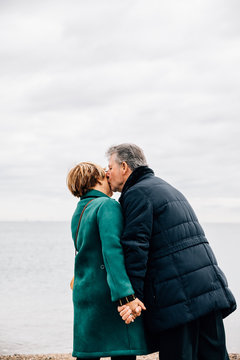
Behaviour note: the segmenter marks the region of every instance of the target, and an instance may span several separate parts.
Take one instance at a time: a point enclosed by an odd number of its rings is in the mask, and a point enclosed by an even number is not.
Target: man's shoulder
[[[169,183],[159,177],[154,175],[148,178],[146,178],[133,185],[121,196],[120,201],[121,205],[127,204],[130,202],[135,201],[144,202],[142,201],[152,202],[158,206],[159,204],[168,202],[177,199],[181,199],[185,198],[183,194],[173,186]]]
[[[156,190],[156,186],[166,185],[170,185],[167,182],[160,178],[154,175],[150,176],[152,177],[147,177],[142,179],[136,183],[129,187],[123,195],[126,196],[137,194],[148,194]]]
[[[145,181],[141,181],[133,185],[124,192],[121,196],[119,200],[122,206],[127,205],[129,202],[140,203],[144,201],[149,200],[150,196],[149,197],[150,193],[149,191],[150,189],[149,185],[145,184]]]

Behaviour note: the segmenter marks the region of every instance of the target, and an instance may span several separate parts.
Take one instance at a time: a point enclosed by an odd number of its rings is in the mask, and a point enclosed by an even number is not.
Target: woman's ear
[[[97,184],[102,185],[103,181],[99,179],[97,180]]]

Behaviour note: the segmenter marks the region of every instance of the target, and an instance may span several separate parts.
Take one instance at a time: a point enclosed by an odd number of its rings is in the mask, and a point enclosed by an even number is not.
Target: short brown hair
[[[69,171],[67,178],[67,185],[71,193],[76,197],[80,197],[87,193],[91,189],[98,183],[106,177],[105,171],[102,167],[92,163],[88,162],[81,162]]]

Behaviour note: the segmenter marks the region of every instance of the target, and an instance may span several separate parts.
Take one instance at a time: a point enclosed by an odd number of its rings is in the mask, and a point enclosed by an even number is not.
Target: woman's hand
[[[134,321],[135,318],[141,315],[141,311],[146,309],[145,305],[137,298],[131,302],[127,303],[126,305],[120,306],[118,307],[118,311],[120,314],[120,315],[127,325]]]

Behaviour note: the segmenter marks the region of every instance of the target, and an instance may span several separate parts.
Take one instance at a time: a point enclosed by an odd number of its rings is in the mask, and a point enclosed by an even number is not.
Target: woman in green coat
[[[140,314],[143,305],[138,299],[134,299],[134,291],[125,270],[123,253],[120,243],[120,238],[123,226],[123,220],[120,206],[117,201],[110,198],[112,194],[104,170],[100,167],[91,163],[84,162],[77,165],[69,172],[67,180],[68,186],[73,195],[81,198],[73,215],[71,226],[73,241],[77,233],[76,246],[77,253],[75,261],[73,295],[74,313],[74,339],[72,356],[81,359],[97,358],[110,356],[116,360],[122,359],[129,360],[135,359],[136,355],[143,355],[151,352],[147,345],[144,330],[142,317],[135,317]],[[132,310],[126,309],[125,323],[121,318],[116,307],[127,302]],[[82,215],[78,235],[77,230],[81,213]]]

